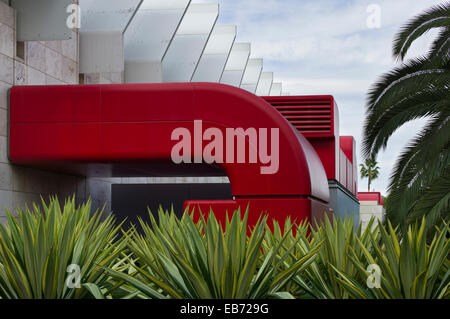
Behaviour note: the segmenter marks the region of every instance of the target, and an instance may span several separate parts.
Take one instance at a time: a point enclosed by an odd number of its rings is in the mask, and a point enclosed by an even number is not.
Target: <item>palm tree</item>
[[[450,77],[450,1],[433,7],[409,21],[398,33],[393,44],[393,54],[402,64],[382,77],[371,89],[368,96],[367,117],[364,126],[363,152],[366,158],[374,158],[380,150],[385,148],[391,135],[405,123],[418,118],[428,118],[427,125],[413,138],[402,152],[395,165],[389,183],[389,199],[386,206],[387,217],[395,224],[404,226],[425,215],[429,221],[428,225],[435,225],[442,218],[448,219],[450,215],[450,103],[449,81]],[[423,34],[434,28],[439,28],[440,32],[432,44],[429,52],[422,57],[403,62],[412,43]]]
[[[371,158],[367,158],[365,161],[365,164],[360,164],[361,170],[360,168],[361,178],[368,178],[368,192],[370,192],[370,188],[371,182],[377,178],[378,178],[379,174],[379,168],[375,159]]]

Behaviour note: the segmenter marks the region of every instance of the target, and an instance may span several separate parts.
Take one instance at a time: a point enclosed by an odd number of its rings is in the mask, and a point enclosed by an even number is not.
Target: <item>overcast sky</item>
[[[337,101],[340,114],[340,135],[353,135],[357,142],[358,163],[361,163],[361,140],[367,90],[379,76],[396,65],[392,55],[392,41],[399,28],[409,19],[428,8],[445,1],[417,0],[387,0],[383,1],[349,0],[219,0],[220,8],[219,24],[237,24],[237,42],[252,42],[252,57],[264,59],[264,71],[274,71],[275,81],[283,81],[283,90],[292,94],[332,94]],[[371,188],[385,193],[392,168],[400,151],[427,121],[420,120],[407,124],[392,137],[386,150],[378,156],[381,174],[378,180],[374,181]],[[427,34],[425,39],[414,44],[409,58],[426,52],[436,32]],[[367,21],[372,11],[366,12],[372,3],[380,7],[380,28],[368,28]],[[367,179],[359,179],[359,187],[361,191],[367,190]],[[201,0],[192,2],[213,2]]]

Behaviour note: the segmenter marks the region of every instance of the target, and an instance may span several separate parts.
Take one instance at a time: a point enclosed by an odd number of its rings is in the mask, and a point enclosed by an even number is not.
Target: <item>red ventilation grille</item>
[[[308,100],[307,97],[286,97],[282,99],[266,98],[266,101],[275,107],[295,128],[305,136],[318,135],[330,135],[333,131],[333,116],[332,100],[329,98],[318,99],[317,97],[312,97]]]

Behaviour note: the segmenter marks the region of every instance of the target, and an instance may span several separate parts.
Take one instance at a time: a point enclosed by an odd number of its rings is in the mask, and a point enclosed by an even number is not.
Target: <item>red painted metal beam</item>
[[[209,83],[180,83],[172,84],[87,85],[67,86],[27,86],[13,87],[10,92],[10,124],[9,157],[13,163],[90,176],[181,176],[228,175],[236,205],[254,205],[255,210],[266,210],[275,218],[283,218],[289,214],[303,219],[324,213],[329,197],[327,178],[320,160],[312,146],[300,133],[295,131],[281,114],[262,99],[243,90],[229,86]],[[267,166],[258,159],[258,163],[188,164],[175,164],[171,158],[172,147],[178,142],[170,140],[173,129],[185,127],[194,135],[194,120],[203,120],[203,129],[214,127],[225,133],[226,128],[268,128],[279,128],[279,170],[274,174],[261,174],[260,167]],[[246,149],[258,146],[251,144],[246,138]]]
[[[377,201],[379,205],[383,206],[383,198],[380,192],[358,192],[358,200],[361,201]]]

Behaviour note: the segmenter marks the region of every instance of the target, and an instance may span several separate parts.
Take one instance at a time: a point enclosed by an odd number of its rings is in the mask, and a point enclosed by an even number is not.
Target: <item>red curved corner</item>
[[[223,172],[229,177],[233,195],[236,199],[257,198],[283,198],[287,197],[310,198],[322,202],[329,202],[328,183],[322,163],[311,145],[301,134],[295,131],[282,115],[262,99],[243,90],[225,85],[206,83],[178,83],[170,84],[79,85],[73,86],[17,86],[10,89],[10,114],[9,157],[14,163],[85,175],[124,176],[191,176],[209,174],[214,175],[223,174],[216,167],[205,164],[191,164],[175,165],[171,159],[171,151],[176,141],[171,141],[171,134],[177,127],[184,127],[193,132],[194,120],[202,120],[204,129],[215,126],[225,133],[226,128],[279,128],[279,169],[275,174],[265,175],[260,173],[261,162],[218,164]]]

